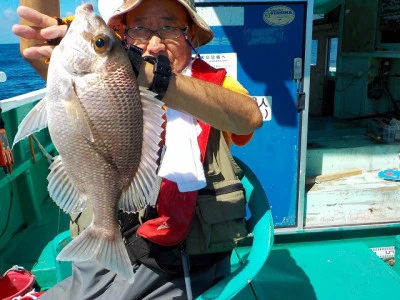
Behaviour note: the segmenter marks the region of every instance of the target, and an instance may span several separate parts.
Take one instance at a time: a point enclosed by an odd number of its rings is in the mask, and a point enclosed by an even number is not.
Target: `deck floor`
[[[390,299],[395,295],[400,295],[400,276],[371,250],[365,243],[358,241],[322,241],[309,243],[279,244],[275,245],[265,265],[257,276],[250,284],[257,299],[266,299],[281,300],[285,299],[302,300],[311,300],[315,299],[322,300],[334,299],[349,300],[361,300]],[[241,293],[235,299],[246,299]],[[243,255],[246,255],[246,249],[243,249]]]
[[[296,238],[292,240],[288,237],[285,242],[278,238],[266,263],[262,268],[260,272],[252,281],[235,299],[242,300],[262,299],[285,300],[331,300],[357,300],[396,299],[396,295],[400,295],[400,275],[394,268],[389,266],[373,252],[370,247],[394,246],[394,235],[383,236],[378,235],[363,239],[357,238],[329,239],[322,237],[312,241]],[[43,210],[43,218],[39,221],[24,228],[9,241],[7,246],[0,250],[0,274],[15,264],[31,269],[37,265],[42,250],[51,240],[58,233],[66,229],[67,225],[67,218],[61,218],[62,222],[59,227],[58,208],[49,200]],[[352,128],[355,136],[343,134],[348,131],[347,123],[337,122],[328,123],[324,122],[320,124],[314,123],[314,129],[310,135],[309,144],[316,149],[327,149],[334,146],[338,149],[345,145],[355,147],[382,145],[362,134],[362,128]],[[248,255],[249,247],[240,247],[237,252],[242,256]],[[324,138],[325,133],[331,130],[330,134],[334,139],[329,141]],[[357,237],[357,230],[353,235]],[[360,136],[358,140],[353,137]]]
[[[394,245],[394,236],[390,235],[386,237],[378,236],[361,239],[349,238],[330,240],[321,238],[313,241],[299,241],[299,238],[283,242],[279,241],[274,245],[267,262],[256,277],[235,299],[259,299],[288,300],[339,299],[343,300],[386,299],[393,299],[393,295],[400,295],[400,275],[376,255],[370,248],[390,245]],[[1,273],[13,265],[17,264],[29,269],[37,264],[40,253],[39,249],[49,237],[43,237],[43,228],[58,228],[58,221],[57,212],[50,204],[45,218],[27,228],[25,232],[18,235],[11,240],[9,244],[16,246],[12,249],[0,249]],[[241,247],[236,251],[242,257],[248,254],[250,247]]]

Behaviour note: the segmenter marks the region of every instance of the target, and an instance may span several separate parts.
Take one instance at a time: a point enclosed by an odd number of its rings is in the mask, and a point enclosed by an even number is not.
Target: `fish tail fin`
[[[92,258],[107,269],[112,271],[132,282],[134,276],[132,266],[126,248],[119,231],[118,230],[111,236],[101,236],[97,233],[95,231],[92,225],[90,225],[67,245],[63,249],[57,256],[57,260],[64,261],[84,261]]]

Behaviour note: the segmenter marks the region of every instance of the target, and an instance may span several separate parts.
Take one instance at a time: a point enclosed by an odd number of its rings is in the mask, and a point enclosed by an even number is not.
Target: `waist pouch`
[[[157,212],[155,207],[147,206],[144,210],[133,214],[120,211],[118,214],[118,218],[120,225],[120,230],[130,259],[132,264],[141,263],[151,267],[161,269],[154,256],[161,251],[171,251],[173,248],[159,245],[151,242],[138,235],[137,231],[141,224],[147,220],[157,218]]]
[[[235,179],[213,184],[215,189],[203,189],[199,191],[194,219],[190,230],[186,238],[186,250],[188,254],[199,254],[229,251],[236,247],[237,243],[248,234],[246,218],[246,202],[244,189],[239,179]]]
[[[136,232],[143,222],[145,224],[153,220],[159,219],[157,211],[154,207],[148,207],[143,211],[139,213],[133,214],[124,213],[120,212],[118,216],[121,226],[121,230],[128,253],[132,263],[139,262],[149,266],[173,272],[167,268],[177,265],[181,266],[180,257],[180,250],[184,249],[191,257],[200,255],[197,262],[204,260],[204,265],[210,265],[218,259],[219,255],[224,256],[234,248],[236,247],[238,242],[247,236],[246,207],[245,192],[239,179],[235,179],[213,184],[214,189],[203,189],[198,192],[197,203],[195,210],[195,215],[192,221],[190,229],[183,243],[167,246],[154,243],[140,235]],[[193,266],[197,264],[194,257]]]
[[[141,236],[154,243],[165,246],[174,246],[182,242],[185,238],[189,230],[195,212],[197,193],[197,191],[183,192],[179,192],[177,184],[166,179],[163,179],[160,193],[157,204],[157,211],[158,217],[145,222],[138,228],[137,233]]]
[[[148,240],[137,234],[137,230],[141,224],[140,221],[146,221],[146,217],[152,218],[156,217],[156,211],[154,207],[148,207],[145,209],[146,213],[127,214],[129,213],[120,212],[118,216],[121,231],[128,254],[132,264],[139,263],[143,264],[147,266],[161,270],[172,276],[182,276],[183,274],[182,260],[180,251],[184,248],[184,244],[177,246],[164,246],[156,244]],[[200,255],[189,255],[189,263],[191,272],[195,272],[209,267],[228,256],[230,256],[231,251],[217,253]]]

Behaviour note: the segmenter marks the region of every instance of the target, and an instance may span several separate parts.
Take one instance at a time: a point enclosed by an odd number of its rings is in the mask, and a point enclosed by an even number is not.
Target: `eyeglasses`
[[[125,30],[125,35],[127,35],[131,38],[135,40],[148,40],[156,33],[161,39],[166,40],[171,40],[176,39],[183,35],[187,35],[188,25],[184,28],[180,28],[176,27],[166,26],[160,29],[154,30],[142,27],[138,26],[140,27],[135,27],[129,28]]]

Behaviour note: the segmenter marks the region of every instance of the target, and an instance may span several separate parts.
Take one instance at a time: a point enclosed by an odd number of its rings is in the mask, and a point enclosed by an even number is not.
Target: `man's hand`
[[[34,45],[21,50],[23,55],[26,59],[35,59],[44,60],[50,57],[54,47],[46,43],[47,40],[58,38],[62,38],[67,33],[67,25],[58,25],[55,18],[41,13],[31,8],[23,6],[18,6],[17,12],[20,17],[21,18],[30,23],[30,25],[23,25],[17,24],[12,26],[12,32],[21,38],[35,40]]]

